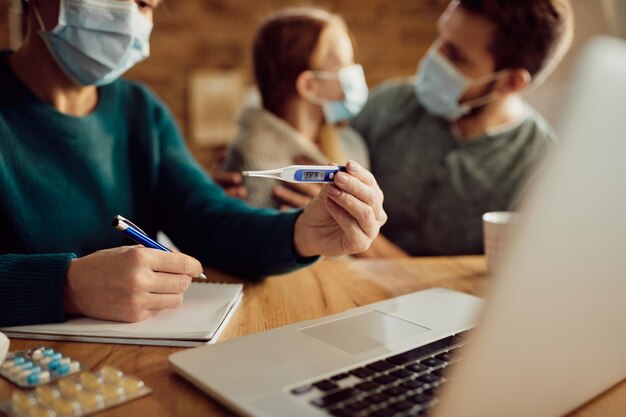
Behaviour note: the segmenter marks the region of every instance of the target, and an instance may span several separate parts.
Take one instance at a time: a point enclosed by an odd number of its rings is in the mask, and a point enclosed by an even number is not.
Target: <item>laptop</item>
[[[213,345],[172,354],[169,359],[172,368],[200,389],[243,416],[266,417],[289,416],[354,416],[515,417],[519,416],[548,417],[564,415],[626,378],[626,43],[612,38],[598,39],[584,52],[563,108],[562,142],[524,202],[523,215],[507,253],[486,294],[486,303],[473,296],[442,289],[432,289],[402,296],[312,321],[298,323]]]

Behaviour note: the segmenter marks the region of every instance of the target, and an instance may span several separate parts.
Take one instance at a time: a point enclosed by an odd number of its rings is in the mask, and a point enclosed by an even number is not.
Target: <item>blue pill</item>
[[[34,366],[33,362],[28,361],[23,363],[20,366],[23,370],[27,370],[33,368]]]
[[[40,373],[32,373],[34,374],[30,374],[26,379],[26,381],[28,385],[32,385],[39,384],[40,380]]]
[[[25,362],[25,358],[23,357],[17,357],[13,359],[14,364],[19,365],[23,364]]]
[[[60,364],[57,369],[56,371],[58,375],[65,375],[69,373],[70,371],[69,365],[65,364]]]
[[[60,364],[60,360],[52,360],[48,365],[48,369],[52,371],[53,371],[58,368]]]
[[[51,355],[51,359],[54,360],[58,360],[62,359],[62,354],[60,353],[53,353],[55,354]]]
[[[44,356],[52,356],[55,352],[54,350],[50,348],[46,348],[43,352]]]

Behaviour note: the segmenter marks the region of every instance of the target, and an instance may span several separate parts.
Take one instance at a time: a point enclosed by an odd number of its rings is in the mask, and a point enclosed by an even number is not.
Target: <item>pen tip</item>
[[[244,177],[250,176],[249,175],[249,171],[244,171],[240,174]]]
[[[206,275],[203,273],[202,272],[199,276],[199,278],[206,280],[208,279]]]

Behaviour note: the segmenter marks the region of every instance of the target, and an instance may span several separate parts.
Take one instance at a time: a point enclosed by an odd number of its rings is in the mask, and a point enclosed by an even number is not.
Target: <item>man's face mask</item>
[[[461,104],[460,101],[464,93],[471,87],[475,85],[486,84],[495,80],[504,75],[504,70],[476,79],[470,79],[459,72],[449,60],[433,48],[421,62],[418,71],[415,87],[418,99],[428,112],[437,116],[442,117],[450,121],[454,121],[468,114],[474,108],[482,106],[498,98],[498,92],[493,92],[483,97]]]
[[[362,66],[357,64],[340,69],[338,72],[314,71],[315,78],[324,79],[338,79],[340,83],[342,91],[344,95],[344,99],[339,101],[334,101],[318,97],[311,98],[311,101],[322,106],[326,122],[332,124],[351,119],[361,111],[367,102],[369,92]]]
[[[78,85],[86,86],[91,85],[101,86],[113,82],[133,66],[149,56],[149,38],[153,27],[152,22],[142,15],[135,2],[125,2],[105,0],[61,0],[58,23],[56,27],[50,31],[46,31],[38,9],[34,8],[41,29],[39,33],[44,40],[51,54],[65,74]]]

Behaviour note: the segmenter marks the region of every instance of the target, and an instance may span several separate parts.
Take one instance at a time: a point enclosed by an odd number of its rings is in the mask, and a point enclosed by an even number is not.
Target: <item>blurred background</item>
[[[267,1],[245,0],[194,0],[180,1],[166,0],[155,15],[155,28],[151,40],[151,57],[130,71],[126,76],[147,83],[171,109],[179,123],[195,156],[208,169],[217,150],[223,148],[236,131],[235,119],[242,105],[255,99],[250,67],[252,38],[259,22],[267,13],[289,6],[318,6],[340,14],[347,21],[356,42],[356,60],[364,66],[369,85],[373,87],[387,79],[414,74],[420,59],[436,36],[436,20],[448,3],[448,0],[277,0]],[[609,33],[617,15],[626,15],[626,0],[572,0],[576,16],[576,38],[574,46],[557,72],[542,86],[529,94],[529,100],[551,122],[557,122],[559,110],[555,104],[569,75],[571,61],[583,43],[594,35]],[[20,41],[21,6],[19,0],[0,0],[0,48],[16,48]]]

